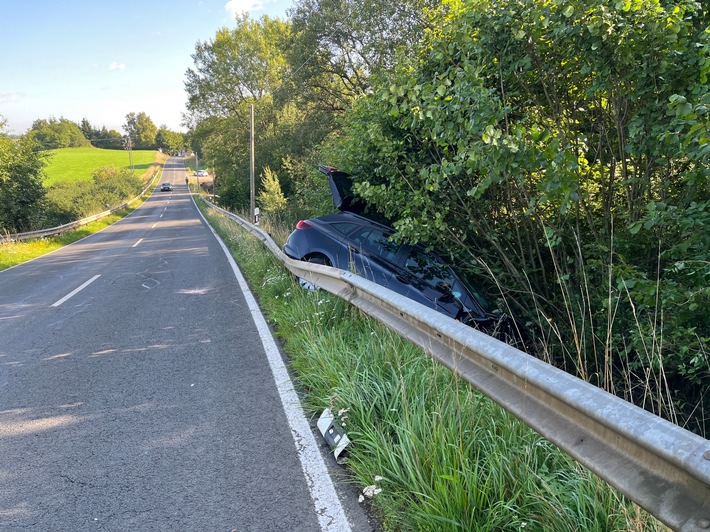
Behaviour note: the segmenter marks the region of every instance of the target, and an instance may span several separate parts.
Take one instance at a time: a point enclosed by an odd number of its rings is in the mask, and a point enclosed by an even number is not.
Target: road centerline
[[[75,295],[88,286],[101,276],[98,274],[93,277],[71,292],[50,306],[57,307],[59,306]]]

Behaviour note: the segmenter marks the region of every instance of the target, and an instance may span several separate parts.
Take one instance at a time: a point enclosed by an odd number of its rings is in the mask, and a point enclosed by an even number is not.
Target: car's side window
[[[361,227],[350,235],[350,239],[357,244],[360,249],[367,248],[364,244],[368,236],[372,229],[368,227]]]
[[[445,264],[442,263],[434,257],[423,252],[416,248],[412,248],[405,262],[404,267],[417,277],[434,285],[443,282],[452,285],[454,280]]]
[[[379,229],[375,228],[363,237],[361,241],[362,248],[388,261],[392,261],[400,248],[400,245],[389,240],[387,236]]]
[[[358,227],[358,224],[346,222],[342,223],[335,223],[331,224],[332,228],[343,235],[347,235],[353,231],[354,229]]]

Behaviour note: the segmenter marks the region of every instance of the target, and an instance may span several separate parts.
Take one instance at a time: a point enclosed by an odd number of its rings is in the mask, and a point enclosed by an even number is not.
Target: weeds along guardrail
[[[237,223],[262,241],[292,274],[344,299],[415,344],[540,434],[674,530],[687,531],[710,530],[710,441],[650,413],[538,359],[350,272],[322,265],[293,260],[286,256],[266,232],[245,220],[205,200],[208,205]]]
[[[149,183],[138,196],[118,206],[94,215],[56,227],[28,232],[12,234],[0,235],[0,244],[46,237],[58,235],[78,228],[110,215],[129,206],[141,197],[146,194],[148,190],[155,186],[154,183],[162,171],[162,167],[159,167],[151,179]]]

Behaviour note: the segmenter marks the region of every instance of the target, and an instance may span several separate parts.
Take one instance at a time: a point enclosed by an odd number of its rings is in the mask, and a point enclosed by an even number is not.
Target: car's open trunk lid
[[[333,169],[328,169],[325,173],[328,178],[334,205],[339,210],[345,212],[352,212],[356,214],[361,214],[365,208],[364,202],[360,199],[355,197],[352,191],[353,182],[349,174]]]

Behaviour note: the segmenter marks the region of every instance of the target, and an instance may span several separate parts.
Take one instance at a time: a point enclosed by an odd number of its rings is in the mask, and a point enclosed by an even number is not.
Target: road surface
[[[221,246],[199,214],[187,190],[182,159],[169,159],[161,181],[176,183],[173,192],[156,191],[139,209],[115,225],[61,250],[0,273],[0,530],[260,530],[369,530],[369,526],[352,490],[331,479],[332,457],[322,457],[323,443],[311,432],[292,391],[279,354],[251,297],[240,285],[239,276]]]

